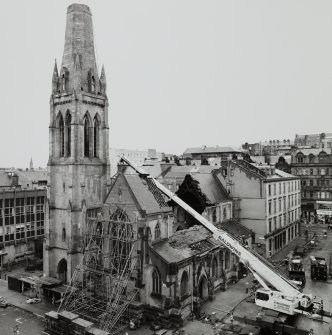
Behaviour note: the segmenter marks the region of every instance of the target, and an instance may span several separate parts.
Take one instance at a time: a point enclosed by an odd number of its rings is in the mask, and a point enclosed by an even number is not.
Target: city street
[[[17,335],[32,335],[43,334],[44,326],[43,319],[36,316],[31,313],[12,306],[8,307],[0,310],[0,334],[15,334],[13,327],[18,324],[18,330]]]
[[[303,291],[306,293],[310,293],[316,296],[318,301],[323,300],[324,302],[324,310],[332,312],[332,280],[331,278],[326,281],[315,281],[311,280],[310,271],[310,255],[324,257],[327,261],[329,267],[330,254],[332,254],[332,230],[327,230],[326,225],[319,224],[317,225],[311,225],[307,228],[304,225],[302,232],[306,229],[308,229],[310,239],[315,232],[319,240],[318,241],[317,248],[311,253],[307,254],[304,260],[304,264],[306,275],[306,284]],[[314,334],[324,335],[329,333],[329,324],[325,322],[332,321],[328,317],[324,322],[314,321],[300,315],[295,321],[295,326],[305,329],[313,329]],[[323,233],[325,229],[327,232],[327,238],[324,238]]]

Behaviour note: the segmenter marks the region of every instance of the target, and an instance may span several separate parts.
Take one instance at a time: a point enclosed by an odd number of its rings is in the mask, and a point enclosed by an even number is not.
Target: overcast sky
[[[328,132],[332,130],[332,1],[250,0],[237,1],[187,0],[139,0],[125,1],[98,0],[83,2],[90,6],[93,16],[96,51],[99,69],[104,63],[108,84],[110,135],[110,147],[136,149],[155,148],[159,151],[180,154],[188,147],[205,145],[238,146],[242,143],[275,139],[293,139],[296,134]],[[1,47],[0,57],[1,71],[0,89],[1,93],[0,167],[8,166],[27,167],[32,156],[35,166],[46,166],[48,158],[49,101],[51,92],[51,80],[55,57],[61,65],[64,42],[66,11],[71,1],[31,0],[27,1],[2,1],[0,15]]]

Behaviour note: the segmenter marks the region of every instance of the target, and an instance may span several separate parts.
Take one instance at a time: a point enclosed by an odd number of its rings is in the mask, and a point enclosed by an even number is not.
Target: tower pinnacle
[[[56,60],[55,58],[54,71],[53,69],[52,84],[52,91],[55,95],[56,94],[58,90],[59,78],[57,64]]]

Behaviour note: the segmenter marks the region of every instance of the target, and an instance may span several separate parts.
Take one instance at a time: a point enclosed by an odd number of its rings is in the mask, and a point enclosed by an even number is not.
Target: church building
[[[46,241],[44,247],[44,273],[49,276],[57,277],[68,283],[75,269],[82,257],[82,237],[84,233],[84,224],[87,213],[95,208],[99,208],[106,199],[108,175],[110,176],[109,149],[108,101],[106,93],[106,80],[104,67],[99,75],[95,56],[92,17],[89,7],[81,4],[73,4],[68,7],[67,15],[64,50],[60,69],[55,62],[52,80],[52,92],[50,100],[50,108],[48,178],[49,219],[46,229]]]
[[[114,277],[117,270],[123,268],[120,258],[137,260],[132,267],[119,301],[129,295],[129,286],[137,292],[129,310],[136,309],[136,319],[157,319],[165,326],[176,326],[195,309],[208,300],[213,298],[216,290],[224,290],[242,274],[238,258],[213,237],[200,223],[190,219],[164,197],[151,180],[122,165],[110,184],[108,105],[105,71],[98,72],[95,55],[91,13],[88,6],[73,4],[68,7],[64,51],[60,69],[54,66],[50,104],[49,148],[50,152],[48,164],[49,173],[48,186],[49,218],[46,224],[46,240],[44,246],[44,275],[58,278],[64,283],[69,283],[74,273],[83,272],[85,276],[74,276],[73,293],[61,308],[76,306],[74,312],[97,325],[102,313],[104,319],[108,306],[106,288],[114,284]],[[215,225],[224,224],[232,218],[232,201],[216,178],[210,175],[187,177],[179,189],[179,196],[189,203],[200,203],[200,213],[205,212]],[[251,232],[235,222],[229,221],[229,232],[244,241],[251,238]],[[123,240],[119,216],[125,219],[131,241]],[[77,283],[77,278],[90,278],[88,288],[91,292],[83,299],[85,292],[83,285]],[[97,224],[89,234],[89,221]],[[93,310],[85,302],[93,299]],[[116,247],[121,251],[118,255],[113,254]],[[92,243],[86,244],[88,234]],[[76,268],[83,261],[84,267]],[[83,249],[83,245],[92,247]],[[92,310],[98,311],[93,316]],[[76,300],[75,295],[81,294]]]

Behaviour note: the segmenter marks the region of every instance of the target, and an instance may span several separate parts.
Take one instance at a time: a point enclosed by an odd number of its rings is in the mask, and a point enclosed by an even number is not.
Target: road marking
[[[15,321],[21,324],[24,323],[20,321],[21,319],[22,318],[17,318]]]

